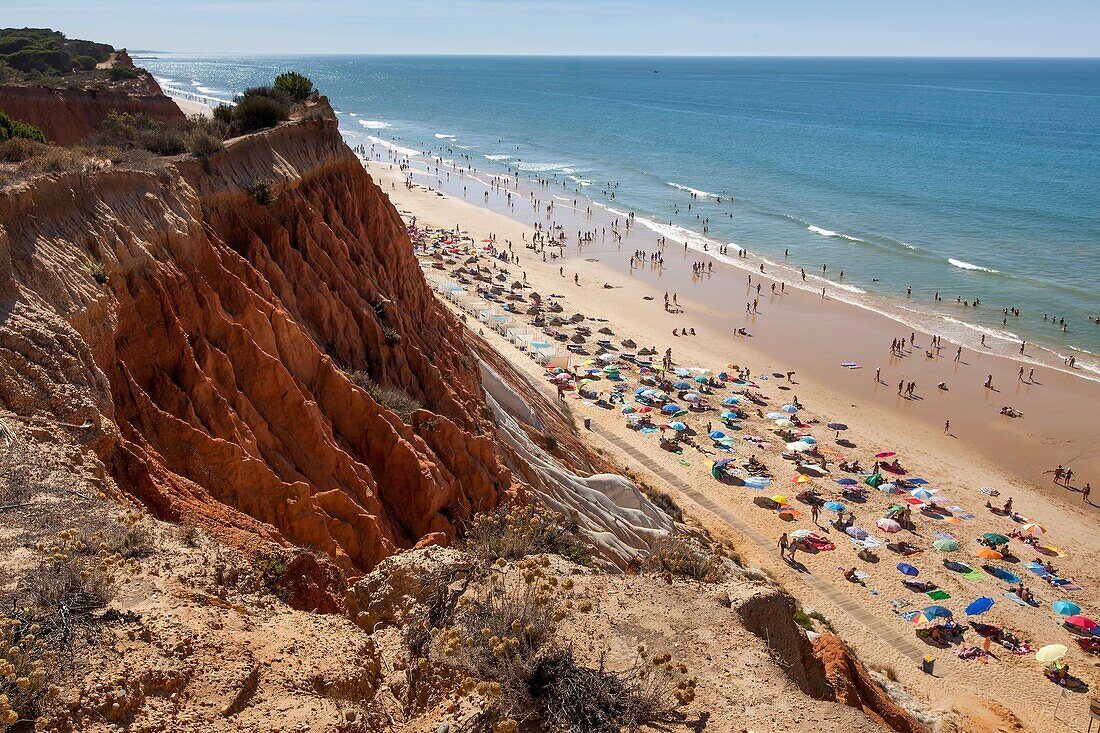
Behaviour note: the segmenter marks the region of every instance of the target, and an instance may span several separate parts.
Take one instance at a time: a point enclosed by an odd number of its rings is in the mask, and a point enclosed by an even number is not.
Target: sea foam
[[[960,269],[972,271],[978,271],[997,274],[1000,271],[993,269],[984,267],[963,261],[951,258],[948,258],[948,263]]]
[[[358,120],[359,124],[368,129],[386,129],[391,127],[391,125],[382,121],[376,120]],[[351,116],[357,116],[356,113],[350,113]]]

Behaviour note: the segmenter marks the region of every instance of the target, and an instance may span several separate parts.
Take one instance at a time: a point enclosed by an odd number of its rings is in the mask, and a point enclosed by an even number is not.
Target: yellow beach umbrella
[[[776,495],[771,497],[772,501],[778,504],[782,505],[788,503],[788,499],[785,497],[780,495]]]
[[[1060,644],[1052,644],[1040,648],[1036,653],[1036,659],[1041,662],[1046,663],[1052,663],[1064,657],[1068,652],[1067,646]]]

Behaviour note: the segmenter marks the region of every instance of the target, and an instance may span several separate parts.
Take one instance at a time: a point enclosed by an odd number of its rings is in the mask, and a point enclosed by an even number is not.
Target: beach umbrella
[[[635,412],[635,408],[629,405],[622,406],[621,413],[624,414],[631,414]]]
[[[709,384],[709,378],[705,376],[697,376],[693,379],[696,383],[705,384]]]
[[[690,375],[689,370],[682,368],[677,368],[673,370],[676,375],[679,376],[685,377]]]
[[[1065,616],[1072,616],[1080,612],[1080,608],[1077,604],[1067,600],[1057,600],[1052,605],[1053,610],[1060,615]]]
[[[937,620],[935,616],[929,616],[921,612],[914,611],[911,616],[907,616],[908,620],[914,624],[929,623],[933,622]]]
[[[723,411],[720,415],[721,419],[726,420],[732,420],[739,419],[739,416],[735,413],[731,411]]]
[[[845,486],[857,485],[859,483],[855,479],[849,478],[841,478],[836,481],[837,484]]]
[[[764,489],[772,483],[772,479],[765,477],[749,477],[744,480],[745,485],[751,488]]]
[[[830,423],[826,426],[830,429],[836,431],[844,431],[849,429],[847,425],[843,423]]]
[[[1041,524],[1035,523],[1028,523],[1023,525],[1022,530],[1027,533],[1035,536],[1044,534],[1047,530]]]
[[[1059,644],[1051,644],[1040,648],[1036,653],[1036,659],[1043,663],[1052,663],[1062,658],[1068,653],[1068,649],[1065,645]]]
[[[725,433],[716,430],[709,433],[709,437],[713,440],[719,440],[726,437]]]
[[[982,536],[985,540],[995,545],[1007,544],[1010,542],[1010,538],[1002,534],[990,532],[986,532]]]
[[[801,437],[800,436],[799,441],[812,445],[816,444],[817,442],[816,438],[808,435],[805,435]]]
[[[848,527],[845,531],[846,534],[855,539],[862,540],[868,536],[868,532],[862,528],[852,526],[854,527]]]
[[[653,408],[649,406],[644,406],[637,409],[637,412],[642,413],[648,413],[653,411]]]
[[[798,474],[791,479],[791,482],[796,484],[807,483],[812,481],[812,477],[802,474]]]
[[[908,493],[915,498],[924,501],[928,501],[934,497],[934,492],[935,491],[923,488],[917,488]]]
[[[824,508],[836,512],[841,512],[846,511],[845,505],[839,502],[833,501],[829,501],[824,504]]]
[[[1097,622],[1088,617],[1080,615],[1074,615],[1066,618],[1065,617],[1064,624],[1088,631],[1090,631],[1098,626]]]
[[[735,397],[728,397],[723,399],[721,404],[725,406],[731,406],[739,404],[740,400]]]
[[[936,549],[942,552],[953,552],[960,549],[960,544],[957,540],[944,538],[934,541],[933,546]]]
[[[812,447],[808,444],[800,441],[795,441],[797,442],[787,443],[786,447],[788,451],[797,452],[806,452],[810,451]]]
[[[775,420],[780,419],[786,419],[787,417],[786,413],[776,412],[770,412],[766,413],[765,417],[769,419]]]
[[[668,414],[674,414],[681,411],[681,409],[679,405],[669,403],[663,406],[661,409],[662,412]]]
[[[781,410],[786,413],[792,414],[798,411],[798,407],[789,404],[781,407]]]
[[[690,403],[697,403],[701,401],[701,396],[696,393],[688,393],[683,396],[684,400]]]
[[[685,381],[681,380],[674,383],[674,388],[680,390],[684,390],[691,389],[692,385]]]
[[[891,519],[883,518],[876,521],[876,526],[880,529],[888,533],[895,533],[901,530],[901,525],[897,522]]]
[[[788,499],[781,495],[776,495],[771,497],[771,500],[777,504],[782,505],[788,503]]]
[[[800,529],[792,531],[788,534],[791,539],[801,539],[812,535],[813,534],[812,530],[804,529]]]
[[[804,473],[816,476],[823,476],[826,472],[824,469],[817,465],[811,464],[802,464],[797,467],[797,469],[800,473]]]
[[[883,451],[876,454],[875,453],[875,457],[880,459],[885,458],[892,457],[896,455],[896,453],[892,451]]]
[[[890,482],[881,483],[876,486],[877,490],[887,493],[893,493],[897,489],[896,484]]]
[[[916,485],[924,485],[929,483],[928,481],[922,478],[912,478],[914,479],[909,479],[909,483]]]
[[[668,427],[673,430],[679,432],[686,430],[687,428],[686,424],[676,421],[668,423]]]
[[[718,468],[722,468],[733,463],[735,459],[731,458],[722,458],[715,462],[714,466]]]
[[[950,618],[954,615],[950,610],[945,607],[938,605],[927,606],[922,613],[933,618]]]
[[[775,425],[782,428],[789,428],[794,426],[795,424],[794,422],[788,419],[775,419]]]
[[[980,597],[968,605],[965,610],[966,615],[980,615],[991,609],[994,604],[994,599],[987,597]]]
[[[611,362],[616,358],[614,354],[606,353],[597,357],[603,362]]]
[[[985,559],[1000,559],[1004,556],[1001,553],[989,548],[982,548],[976,552],[978,557]]]
[[[896,568],[905,576],[915,577],[919,574],[919,570],[913,565],[906,563],[899,563]]]

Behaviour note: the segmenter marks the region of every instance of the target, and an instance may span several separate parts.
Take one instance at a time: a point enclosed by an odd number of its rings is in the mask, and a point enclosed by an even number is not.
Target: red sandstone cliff
[[[233,141],[226,150],[205,161],[180,160],[156,172],[118,170],[42,177],[0,195],[0,406],[22,415],[37,415],[76,425],[91,420],[93,429],[70,428],[97,454],[120,484],[162,517],[178,519],[190,514],[244,542],[256,536],[324,551],[349,568],[368,569],[394,550],[456,529],[454,524],[478,508],[493,506],[511,485],[510,473],[497,462],[475,362],[462,343],[459,324],[436,304],[423,280],[399,215],[342,142],[331,114]],[[406,423],[351,382],[346,372],[364,370],[380,383],[401,388],[426,406]],[[276,203],[262,207],[244,188],[259,178],[272,179],[279,194]],[[97,262],[105,267],[109,280],[101,286],[92,275]]]

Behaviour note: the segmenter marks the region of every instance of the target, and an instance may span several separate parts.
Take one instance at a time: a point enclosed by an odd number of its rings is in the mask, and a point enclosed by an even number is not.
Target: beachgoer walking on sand
[[[1026,380],[1030,383],[1034,383],[1034,368],[1029,368],[1028,380]]]
[[[991,389],[992,387],[992,378],[993,380],[992,374],[988,375],[986,380],[983,385],[985,389]]]
[[[1084,503],[1089,503],[1089,496],[1091,492],[1091,486],[1089,482],[1087,482],[1082,489],[1082,495]]]
[[[949,434],[950,430],[950,420],[946,420],[948,421],[945,421],[944,430],[944,434]]]
[[[1073,475],[1073,470],[1067,467],[1064,474],[1065,480],[1065,487],[1071,487],[1071,482]]]
[[[783,532],[778,540],[777,545],[779,549],[781,558],[784,556],[787,551],[789,542],[787,533]]]
[[[881,368],[876,368],[875,373],[875,377],[874,377],[876,384],[881,382]]]
[[[1060,463],[1054,471],[1054,479],[1055,483],[1059,483],[1064,475],[1064,468]]]
[[[820,508],[818,504],[814,503],[811,509],[811,514],[812,520],[815,525],[818,525],[819,521],[820,512]]]
[[[1020,366],[1019,368],[1018,377],[1018,381],[1023,381],[1024,366]]]
[[[898,395],[901,395],[903,390],[905,386],[905,384],[904,380],[900,381],[899,380],[898,391]]]
[[[962,350],[962,346],[958,347],[954,359],[955,362],[960,362],[961,358]]]

